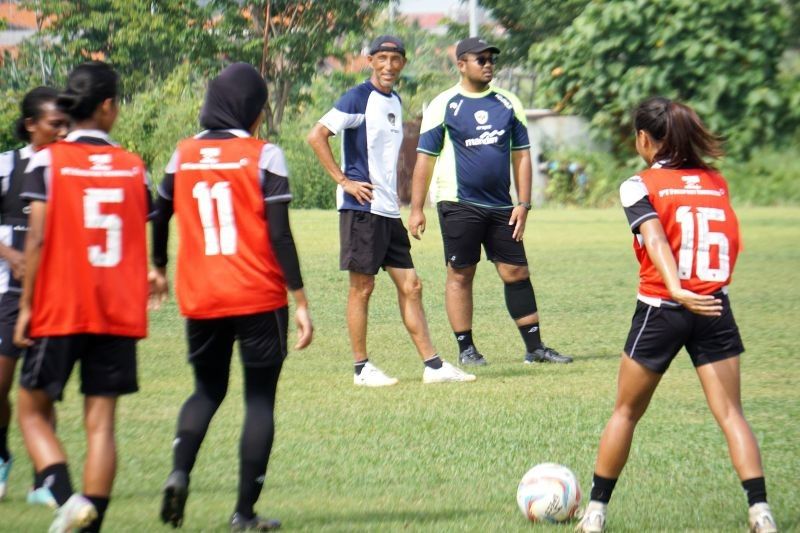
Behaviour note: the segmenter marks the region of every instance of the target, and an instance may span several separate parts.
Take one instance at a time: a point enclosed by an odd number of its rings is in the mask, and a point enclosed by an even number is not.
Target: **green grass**
[[[588,492],[599,436],[613,405],[618,358],[635,304],[637,269],[624,219],[620,210],[562,210],[534,212],[525,238],[547,343],[577,358],[570,366],[523,366],[522,343],[504,308],[501,283],[489,263],[481,262],[476,280],[474,329],[478,346],[491,362],[472,385],[422,386],[422,367],[401,324],[391,281],[381,273],[370,309],[369,353],[380,366],[402,381],[386,391],[354,388],[344,315],[347,279],[338,269],[337,215],[332,211],[294,211],[292,216],[317,333],[310,349],[289,355],[279,386],[276,438],[266,485],[257,510],[282,519],[286,530],[327,531],[569,531],[568,527],[528,525],[515,506],[515,491],[523,472],[538,462],[555,461],[572,467]],[[746,412],[762,446],[771,504],[782,531],[800,530],[797,502],[800,492],[800,375],[796,343],[800,315],[800,208],[748,208],[739,210],[745,241],[730,294],[748,352],[743,357],[743,395]],[[630,460],[616,490],[609,517],[609,531],[742,531],[746,523],[746,502],[728,458],[723,436],[713,421],[688,358],[683,353],[672,365],[637,431]],[[105,531],[167,531],[157,520],[161,486],[170,468],[170,450],[177,413],[193,384],[184,353],[183,324],[173,303],[152,316],[151,337],[140,345],[140,393],[122,400],[118,425],[120,466]],[[237,442],[242,410],[240,368],[236,362],[229,393],[206,438],[193,477],[184,531],[223,531],[234,503],[237,483]],[[425,302],[434,340],[446,359],[455,360],[456,346],[444,315],[442,250],[434,209],[428,209],[430,226],[422,243],[414,243],[413,255],[425,284]],[[23,504],[30,471],[16,428],[10,439],[17,458],[8,501],[0,504],[0,531],[44,531],[52,513]],[[73,477],[79,486],[83,444],[76,378],[59,408],[59,430],[71,459]]]

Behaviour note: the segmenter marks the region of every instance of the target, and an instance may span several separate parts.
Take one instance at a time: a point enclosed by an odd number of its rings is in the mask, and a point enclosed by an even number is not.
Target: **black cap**
[[[382,35],[375,38],[372,42],[369,49],[369,55],[373,55],[381,51],[396,52],[400,53],[405,58],[406,52],[405,47],[401,39],[395,36],[389,35]]]
[[[478,54],[487,50],[496,54],[500,54],[500,49],[481,38],[477,37],[469,37],[458,42],[456,49],[456,58],[460,58],[464,53],[473,53]]]

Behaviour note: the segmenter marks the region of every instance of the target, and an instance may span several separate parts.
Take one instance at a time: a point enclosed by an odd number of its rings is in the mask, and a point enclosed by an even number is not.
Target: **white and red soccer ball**
[[[523,515],[531,521],[538,522],[563,522],[574,517],[578,510],[581,499],[581,492],[578,480],[571,470],[565,466],[553,463],[542,463],[531,468],[523,477],[519,484],[517,492],[517,502]]]

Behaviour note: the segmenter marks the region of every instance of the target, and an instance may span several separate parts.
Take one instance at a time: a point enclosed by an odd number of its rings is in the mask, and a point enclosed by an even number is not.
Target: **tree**
[[[226,59],[233,61],[244,61],[258,66],[267,79],[268,97],[266,108],[266,126],[270,135],[278,132],[287,106],[291,98],[298,95],[299,89],[309,84],[321,62],[328,56],[337,53],[337,43],[342,36],[354,32],[363,33],[369,29],[375,15],[387,5],[389,0],[364,1],[360,0],[339,0],[335,2],[274,0],[213,0],[212,5],[222,17],[215,27],[215,33],[221,37],[219,45]]]
[[[192,0],[26,0],[25,5],[36,12],[38,17],[50,21],[42,30],[44,34],[52,36],[66,51],[67,62],[77,63],[91,59],[102,59],[114,65],[121,77],[123,94],[129,96],[146,85],[148,81],[162,79],[171,73],[176,66],[187,60],[201,66],[213,64],[216,53],[215,43],[209,30],[211,11]]]
[[[563,0],[556,2],[549,0],[529,0],[522,2],[518,0],[481,0],[480,5],[489,10],[491,16],[506,29],[506,36],[503,45],[503,62],[512,65],[519,65],[527,62],[530,46],[534,43],[543,41],[548,38],[557,35],[570,25],[575,18],[580,14],[589,2],[589,0]]]
[[[796,123],[797,113],[788,113],[787,94],[781,90],[778,65],[788,42],[787,16],[780,0],[716,0],[710,3],[691,0],[663,0],[657,3],[646,0],[595,1],[589,4],[565,31],[556,38],[531,48],[530,57],[537,67],[543,92],[541,104],[586,116],[598,130],[604,132],[614,143],[618,155],[631,154],[631,110],[646,97],[660,95],[685,101],[694,107],[712,130],[727,135],[729,152],[744,154],[756,145],[775,140]]]

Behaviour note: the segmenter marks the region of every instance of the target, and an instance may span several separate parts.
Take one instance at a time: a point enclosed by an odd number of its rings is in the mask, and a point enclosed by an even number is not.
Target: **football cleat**
[[[70,533],[75,529],[80,529],[85,527],[92,523],[98,516],[97,511],[92,502],[85,497],[79,494],[73,494],[64,504],[57,509],[56,516],[49,529],[49,533]]]
[[[9,456],[8,460],[4,461],[5,460],[0,459],[0,500],[4,499],[6,495],[7,491],[7,480],[8,480],[13,461],[13,458]]]
[[[527,364],[538,362],[550,363],[567,364],[573,361],[571,357],[563,355],[551,348],[542,345],[542,347],[530,352],[526,353],[524,361]]]
[[[423,375],[423,383],[427,384],[453,382],[468,382],[475,381],[476,377],[461,370],[447,362],[443,361],[441,368],[435,369],[426,366]]]
[[[764,502],[755,504],[749,508],[749,524],[751,533],[777,533],[777,527],[768,504]]]
[[[57,509],[58,505],[52,493],[48,487],[40,487],[36,488],[32,488],[28,491],[26,500],[29,505],[41,505],[49,507],[53,509]]]
[[[607,505],[596,501],[591,501],[583,511],[581,519],[575,529],[576,532],[585,533],[603,533],[605,524]]]
[[[460,352],[459,357],[459,364],[463,366],[483,366],[488,364],[487,360],[477,350],[474,346],[471,346],[466,349]]]
[[[171,524],[173,528],[181,527],[183,521],[185,504],[188,496],[188,488],[189,480],[188,475],[184,472],[175,470],[170,474],[163,488],[163,496],[161,512],[161,520],[165,523]]]
[[[281,526],[281,522],[276,519],[268,519],[262,518],[256,515],[249,519],[237,512],[232,515],[230,522],[230,530],[235,532],[244,531],[266,531],[279,529]]]
[[[354,383],[356,386],[375,387],[381,387],[394,385],[399,382],[396,378],[390,377],[385,374],[377,367],[370,362],[367,362],[362,369],[360,374],[354,374]]]

